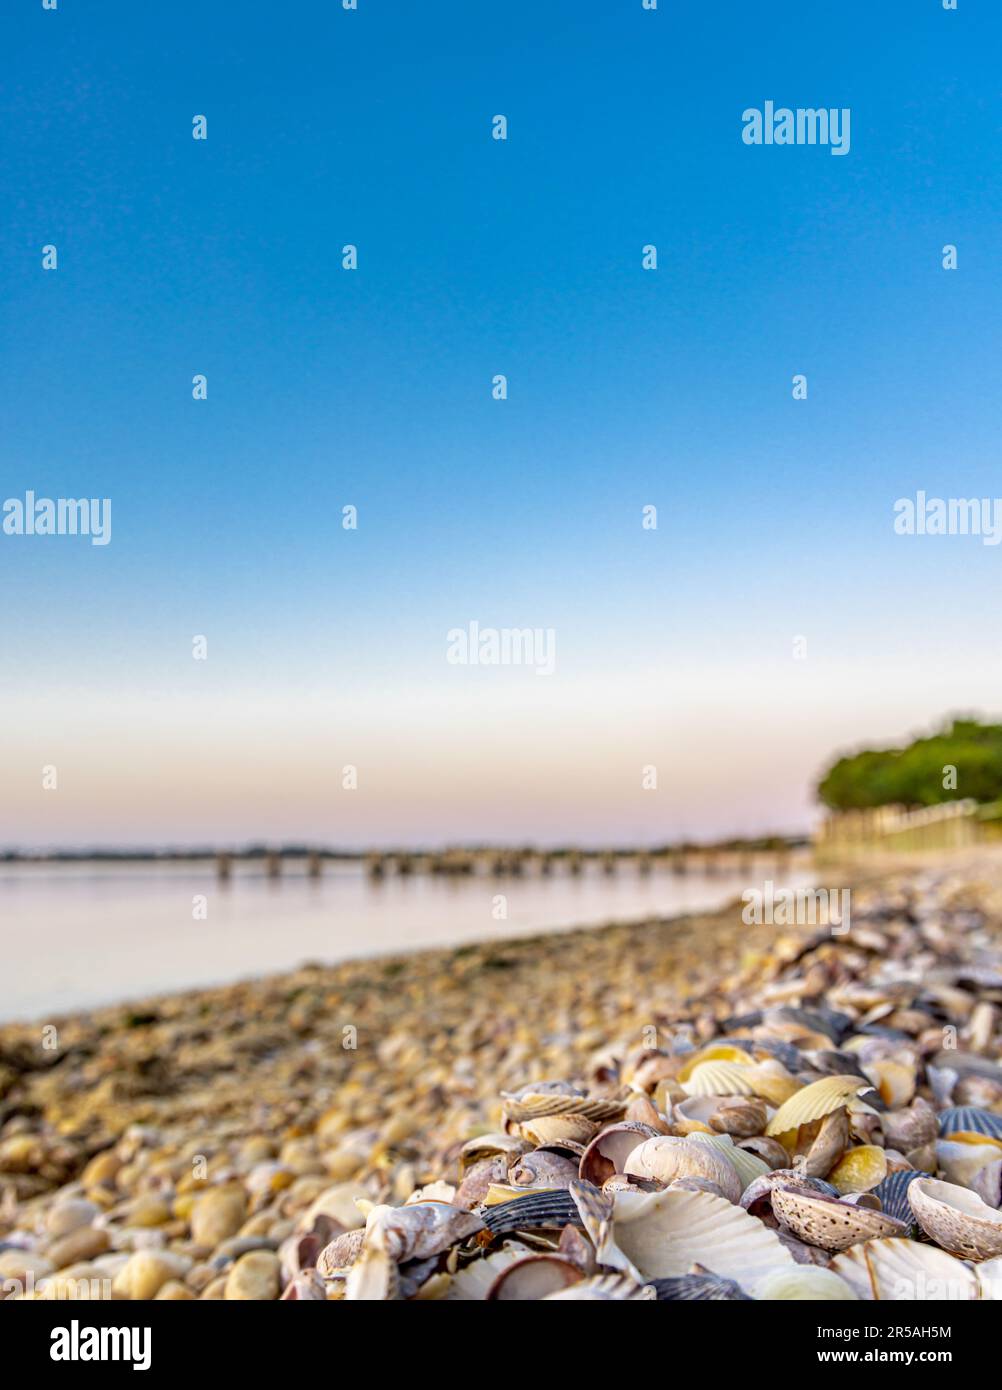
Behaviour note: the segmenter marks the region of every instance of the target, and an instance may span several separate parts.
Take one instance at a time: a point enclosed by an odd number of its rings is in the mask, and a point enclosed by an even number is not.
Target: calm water
[[[10,865],[0,868],[0,1019],[37,1018],[87,1006],[289,969],[305,961],[328,962],[491,938],[499,940],[540,931],[672,915],[722,905],[770,874],[765,862],[757,875],[654,872],[644,877],[628,866],[609,877],[591,866],[577,879],[559,871],[549,878],[441,878],[424,874],[372,884],[359,866],[327,866],[319,883],[289,869],[277,884],[250,867],[237,866],[231,884],[220,887],[210,865],[57,866]],[[783,876],[787,886],[804,886],[811,878],[806,866]],[[193,919],[193,896],[207,896],[207,920]],[[507,897],[507,920],[495,920],[492,911],[497,894]]]

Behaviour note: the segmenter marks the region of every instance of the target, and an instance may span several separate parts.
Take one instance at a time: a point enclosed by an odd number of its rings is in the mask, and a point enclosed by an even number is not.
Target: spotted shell
[[[962,1258],[979,1261],[1002,1255],[1002,1214],[989,1206],[975,1193],[963,1187],[931,1178],[919,1178],[909,1188],[909,1198],[916,1220],[928,1237],[943,1249]]]
[[[907,1227],[883,1213],[818,1194],[811,1194],[777,1185],[772,1192],[772,1207],[783,1226],[805,1243],[833,1251],[842,1250],[854,1244],[874,1237],[907,1235]]]

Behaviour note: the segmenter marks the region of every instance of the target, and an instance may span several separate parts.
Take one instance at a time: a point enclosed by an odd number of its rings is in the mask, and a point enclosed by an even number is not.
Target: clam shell
[[[723,1098],[709,1116],[708,1123],[711,1131],[740,1138],[762,1135],[767,1122],[767,1112],[765,1102],[757,1097]]]
[[[741,1196],[742,1184],[736,1169],[727,1156],[711,1143],[699,1143],[700,1139],[707,1140],[711,1137],[692,1135],[685,1138],[670,1136],[658,1136],[645,1140],[636,1147],[627,1159],[624,1172],[629,1176],[655,1180],[667,1184],[678,1178],[691,1177],[703,1178],[717,1185],[730,1200],[736,1202]]]
[[[613,1175],[624,1171],[624,1166],[630,1154],[644,1139],[654,1137],[658,1132],[645,1124],[626,1121],[606,1128],[594,1137],[581,1157],[578,1172],[580,1178],[600,1187]]]
[[[769,1169],[787,1168],[789,1161],[789,1156],[778,1140],[761,1135],[756,1137],[738,1141],[736,1147],[743,1149],[753,1154],[764,1162]]]
[[[1002,1140],[1002,1115],[974,1107],[950,1107],[939,1114],[939,1134],[943,1137],[948,1137],[957,1131],[986,1136],[993,1139]]]
[[[696,1263],[722,1277],[733,1279],[754,1296],[756,1281],[778,1266],[793,1265],[792,1256],[772,1230],[725,1199],[702,1192],[671,1190],[652,1194],[618,1193],[615,1198],[613,1229],[615,1242],[646,1280],[685,1276]]]
[[[842,1250],[853,1244],[877,1237],[908,1234],[906,1226],[881,1212],[845,1203],[826,1196],[809,1194],[788,1187],[776,1186],[772,1192],[772,1208],[784,1227],[805,1243],[833,1251]]]
[[[578,1160],[548,1149],[537,1149],[517,1158],[507,1174],[509,1183],[514,1187],[545,1187],[556,1188],[567,1187],[578,1175]]]
[[[581,1281],[581,1270],[571,1262],[555,1254],[531,1254],[511,1264],[497,1276],[486,1297],[486,1301],[538,1301]]]
[[[759,1301],[859,1301],[859,1296],[847,1282],[831,1270],[816,1265],[798,1264],[794,1268],[774,1271],[763,1278],[757,1287],[756,1296]]]
[[[625,1274],[603,1274],[584,1279],[562,1291],[547,1295],[545,1301],[568,1300],[613,1301],[654,1301],[656,1294],[652,1286],[638,1283]]]
[[[772,1136],[783,1134],[820,1119],[839,1109],[854,1106],[866,1109],[866,1102],[860,1100],[861,1095],[874,1090],[869,1083],[851,1075],[826,1077],[803,1088],[781,1105],[768,1124],[765,1134]]]
[[[527,1231],[560,1229],[569,1224],[580,1226],[583,1224],[574,1200],[566,1189],[533,1192],[485,1209],[482,1214],[483,1224],[494,1237],[521,1230]]]
[[[715,1096],[693,1096],[672,1106],[671,1115],[672,1129],[677,1136],[684,1136],[695,1132],[710,1133],[714,1132],[710,1125],[710,1118],[717,1112],[719,1105],[719,1098]]]
[[[980,1293],[977,1278],[969,1266],[940,1249],[911,1240],[893,1237],[865,1241],[837,1255],[829,1264],[829,1269],[841,1276],[857,1293],[861,1299],[872,1301],[963,1301],[977,1299]]]
[[[908,1195],[916,1220],[928,1237],[943,1249],[962,1258],[979,1261],[1002,1256],[1002,1214],[990,1207],[976,1194],[964,1187],[930,1178],[920,1178],[910,1186]]]
[[[887,1176],[888,1166],[884,1150],[874,1145],[863,1145],[846,1151],[828,1175],[828,1180],[841,1195],[871,1191]]]
[[[653,1280],[650,1285],[655,1289],[657,1301],[751,1301],[750,1296],[744,1292],[736,1281],[706,1272]]]
[[[393,1261],[421,1260],[440,1253],[485,1227],[481,1218],[470,1212],[443,1202],[429,1201],[398,1207],[376,1206],[370,1212],[366,1221],[364,1253],[371,1249],[384,1250]]]

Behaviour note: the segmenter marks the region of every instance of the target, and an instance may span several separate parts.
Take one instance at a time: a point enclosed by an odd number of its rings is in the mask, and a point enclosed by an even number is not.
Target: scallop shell
[[[531,1254],[511,1264],[497,1276],[486,1296],[486,1301],[537,1301],[580,1282],[582,1277],[581,1270],[573,1263],[555,1254]]]
[[[862,1145],[847,1151],[828,1174],[828,1180],[841,1195],[871,1191],[887,1176],[888,1166],[884,1150],[874,1145]]]
[[[750,1296],[744,1292],[736,1281],[707,1272],[687,1274],[683,1276],[652,1280],[650,1286],[655,1289],[657,1301],[751,1301]]]
[[[826,1077],[801,1089],[779,1108],[767,1126],[766,1135],[773,1136],[787,1133],[842,1108],[871,1109],[860,1098],[861,1094],[874,1091],[869,1083],[855,1075]]]
[[[618,1173],[622,1173],[628,1157],[644,1139],[656,1136],[657,1131],[642,1123],[626,1121],[606,1128],[594,1137],[582,1155],[579,1164],[578,1177],[597,1186],[602,1186],[607,1179]]]
[[[671,1190],[652,1194],[618,1193],[615,1198],[613,1231],[616,1243],[645,1279],[661,1279],[686,1275],[696,1263],[722,1277],[736,1280],[745,1291],[754,1295],[756,1281],[779,1266],[793,1266],[793,1258],[774,1232],[725,1199],[702,1192]]]
[[[916,1220],[928,1237],[943,1249],[962,1258],[979,1261],[1002,1256],[1002,1214],[990,1207],[976,1194],[964,1187],[930,1178],[920,1178],[909,1188],[909,1198]]]
[[[710,1137],[693,1135],[686,1138],[659,1136],[645,1140],[636,1147],[627,1159],[624,1171],[629,1176],[655,1180],[667,1184],[678,1178],[689,1177],[703,1178],[716,1184],[730,1200],[736,1202],[741,1196],[742,1184],[736,1169],[727,1156],[711,1143],[699,1143],[700,1139],[709,1141]]]
[[[721,1061],[729,1063],[750,1064],[754,1061],[752,1053],[741,1046],[730,1043],[716,1043],[700,1049],[687,1060],[677,1073],[677,1080],[683,1084],[688,1081],[696,1068],[710,1061]]]
[[[987,1301],[1002,1301],[1002,1256],[982,1262],[976,1266],[975,1272],[978,1283],[980,1299]]]
[[[912,1182],[921,1177],[933,1176],[920,1170],[902,1170],[889,1174],[874,1190],[874,1194],[879,1198],[884,1212],[911,1227],[916,1225],[915,1217],[908,1197],[908,1190]]]
[[[527,1193],[484,1210],[482,1216],[483,1224],[494,1237],[520,1230],[526,1231],[560,1229],[569,1224],[580,1226],[582,1222],[575,1203],[568,1190],[560,1189]]]
[[[805,1243],[833,1251],[842,1250],[852,1245],[872,1238],[907,1235],[907,1227],[883,1213],[843,1202],[820,1194],[814,1195],[778,1185],[772,1190],[772,1208],[784,1227]]]
[[[815,1265],[800,1264],[791,1269],[773,1271],[762,1279],[757,1287],[756,1296],[759,1301],[859,1301],[859,1296],[847,1282],[831,1270]]]
[[[997,1140],[1002,1140],[1002,1115],[974,1107],[950,1107],[939,1114],[939,1134],[946,1138],[958,1131],[985,1136]]]
[[[527,1091],[523,1093],[502,1093],[505,1117],[511,1122],[519,1124],[542,1117],[558,1115],[579,1115],[596,1122],[604,1122],[621,1119],[627,1102],[608,1098]]]
[[[710,1060],[702,1062],[693,1068],[686,1080],[681,1082],[683,1091],[690,1097],[750,1096],[755,1094],[755,1075],[753,1066],[731,1061]]]
[[[836,1256],[828,1267],[847,1281],[861,1299],[872,1301],[959,1301],[976,1300],[979,1296],[978,1280],[968,1265],[939,1249],[916,1241],[895,1237],[867,1240]]]

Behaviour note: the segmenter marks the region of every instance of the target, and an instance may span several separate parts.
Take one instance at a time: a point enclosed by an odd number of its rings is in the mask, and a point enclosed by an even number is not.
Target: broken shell
[[[783,1226],[804,1242],[831,1251],[843,1250],[853,1244],[877,1237],[907,1235],[907,1227],[883,1213],[864,1208],[821,1195],[808,1194],[788,1187],[776,1186],[772,1192],[772,1207]]]
[[[715,1096],[699,1096],[687,1098],[683,1101],[672,1106],[671,1115],[671,1128],[676,1135],[684,1137],[695,1132],[711,1133],[710,1118],[717,1112],[719,1105],[719,1098]]]
[[[613,1233],[617,1245],[645,1279],[657,1279],[685,1275],[696,1263],[722,1277],[734,1279],[753,1297],[757,1280],[778,1266],[793,1265],[793,1260],[774,1232],[739,1207],[709,1193],[669,1190],[652,1194],[618,1193],[615,1198]]]
[[[887,1160],[883,1149],[872,1145],[863,1145],[847,1151],[828,1175],[828,1180],[842,1196],[852,1193],[866,1193],[876,1187],[887,1175]]]
[[[869,1240],[839,1254],[830,1262],[829,1269],[842,1277],[856,1292],[860,1299],[872,1301],[898,1300],[911,1301],[963,1301],[977,1299],[980,1293],[977,1278],[969,1266],[940,1249],[911,1240],[894,1237]]]
[[[701,1144],[697,1140],[709,1137],[692,1135],[686,1138],[659,1136],[645,1140],[635,1148],[627,1159],[624,1170],[627,1175],[669,1184],[676,1178],[691,1177],[703,1178],[714,1183],[735,1203],[740,1198],[742,1185],[736,1169],[729,1159],[711,1144]]]
[[[613,1175],[623,1172],[627,1158],[645,1138],[655,1137],[658,1132],[646,1125],[627,1121],[606,1128],[596,1135],[580,1158],[578,1177],[600,1187]]]
[[[365,1227],[365,1251],[372,1249],[385,1251],[391,1259],[399,1263],[407,1260],[427,1258],[443,1251],[472,1234],[484,1229],[484,1222],[475,1214],[442,1202],[422,1202],[402,1207],[375,1206],[370,1212]]]
[[[927,1236],[943,1249],[962,1258],[979,1261],[1002,1255],[1002,1214],[987,1205],[978,1195],[964,1187],[930,1178],[920,1178],[911,1184],[908,1195],[916,1220]]]
[[[841,1108],[871,1109],[867,1099],[875,1094],[874,1088],[856,1075],[826,1077],[803,1088],[781,1105],[767,1126],[766,1132],[770,1137],[783,1134],[824,1117]]]
[[[578,1176],[578,1162],[565,1156],[546,1149],[538,1149],[520,1157],[509,1171],[508,1178],[511,1186],[565,1188]]]
[[[487,1301],[537,1301],[581,1281],[581,1271],[575,1264],[555,1254],[531,1254],[513,1263],[496,1278],[486,1297]]]

